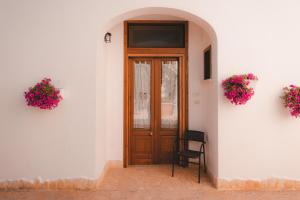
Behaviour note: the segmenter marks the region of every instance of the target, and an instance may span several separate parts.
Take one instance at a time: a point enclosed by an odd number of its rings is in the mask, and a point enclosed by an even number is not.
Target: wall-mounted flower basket
[[[284,95],[280,98],[282,98],[284,102],[284,106],[289,110],[291,115],[297,118],[298,117],[300,116],[300,87],[293,85],[288,86],[290,87],[284,87],[283,90]]]
[[[255,81],[259,79],[256,76],[251,73],[247,74],[239,75],[234,75],[226,79],[222,82],[222,86],[224,90],[224,94],[227,99],[229,99],[232,104],[239,105],[246,104],[247,101],[251,99],[251,98],[254,94],[254,90],[250,85],[250,81]]]
[[[38,107],[41,109],[46,109],[51,110],[58,106],[59,102],[63,99],[60,93],[60,90],[56,88],[50,83],[52,79],[48,78],[44,78],[41,82],[37,83],[35,86],[30,88],[24,93],[26,102],[28,106]]]

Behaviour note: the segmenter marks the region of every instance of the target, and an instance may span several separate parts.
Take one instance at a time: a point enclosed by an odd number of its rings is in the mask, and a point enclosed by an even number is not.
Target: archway
[[[208,136],[207,155],[208,155],[207,162],[210,175],[214,180],[218,175],[218,105],[217,100],[218,96],[217,71],[217,37],[212,27],[203,19],[191,13],[181,10],[170,8],[152,7],[129,11],[113,18],[107,23],[105,31],[100,35],[103,36],[107,32],[112,32],[112,42],[108,44],[104,43],[104,51],[100,58],[105,59],[106,73],[106,109],[106,128],[105,132],[106,138],[106,154],[107,160],[122,160],[123,158],[123,111],[123,90],[124,86],[123,73],[123,61],[124,57],[123,46],[123,21],[135,19],[142,20],[184,20],[190,22],[190,31],[189,36],[190,40],[189,51],[189,110],[193,110],[189,114],[189,128],[194,129],[200,129],[206,132]],[[203,81],[203,50],[210,44],[212,48],[212,79]]]

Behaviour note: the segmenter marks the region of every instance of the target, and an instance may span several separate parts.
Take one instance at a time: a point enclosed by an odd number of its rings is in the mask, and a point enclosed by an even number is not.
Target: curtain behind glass
[[[151,66],[150,64],[146,62],[136,61],[134,64],[134,115],[133,119],[134,123],[134,128],[150,128],[150,120],[151,114],[150,110],[151,88]]]

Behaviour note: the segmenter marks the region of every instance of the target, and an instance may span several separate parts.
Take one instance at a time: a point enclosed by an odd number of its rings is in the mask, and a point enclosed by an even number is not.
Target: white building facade
[[[295,180],[300,180],[298,153],[300,149],[299,120],[290,116],[280,100],[282,88],[291,84],[299,84],[300,61],[297,48],[300,44],[300,33],[299,18],[300,2],[295,0],[283,1],[194,0],[180,1],[169,0],[111,1],[96,0],[78,1],[16,1],[0,0],[0,87],[1,91],[0,108],[0,181],[24,179],[33,180],[39,177],[43,180],[84,177],[97,180],[108,160],[123,160],[123,90],[124,86],[123,73],[124,60],[123,43],[123,21],[133,19],[178,20],[189,20],[189,129],[204,130],[208,134],[207,155],[209,173],[216,180],[234,180],[238,179],[262,181],[272,178]],[[63,90],[64,99],[57,109],[49,111],[43,111],[26,106],[23,95],[25,90],[44,77],[51,77],[55,85]],[[224,97],[221,81],[234,74],[242,74],[251,72],[258,76],[254,96],[246,105],[234,106]],[[212,80],[203,81],[203,49],[212,44]],[[106,32],[112,32],[112,42],[108,44],[103,39]]]

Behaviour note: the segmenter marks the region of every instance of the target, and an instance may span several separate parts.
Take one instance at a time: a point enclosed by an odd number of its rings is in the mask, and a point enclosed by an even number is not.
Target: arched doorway
[[[190,41],[188,59],[189,64],[188,77],[189,75],[188,88],[188,104],[189,114],[188,127],[192,129],[199,129],[208,133],[208,167],[215,178],[217,176],[218,166],[218,154],[217,125],[218,121],[217,112],[218,111],[217,104],[218,93],[217,78],[217,42],[215,33],[209,24],[199,17],[190,13],[180,10],[168,8],[143,8],[136,10],[130,11],[115,17],[108,24],[106,32],[112,32],[112,43],[105,45],[104,53],[106,58],[107,79],[106,83],[108,90],[106,94],[107,102],[107,108],[109,111],[106,116],[107,122],[107,126],[106,135],[108,143],[107,148],[108,159],[116,160],[123,159],[125,167],[128,163],[124,160],[125,154],[124,148],[127,144],[123,137],[124,128],[123,123],[126,124],[124,113],[120,113],[124,110],[123,96],[124,88],[124,45],[124,40],[123,33],[124,29],[123,22],[127,20],[180,20],[189,22],[189,35]],[[203,76],[203,52],[210,44],[212,48],[212,79],[204,81]],[[108,150],[113,147],[115,150]]]

